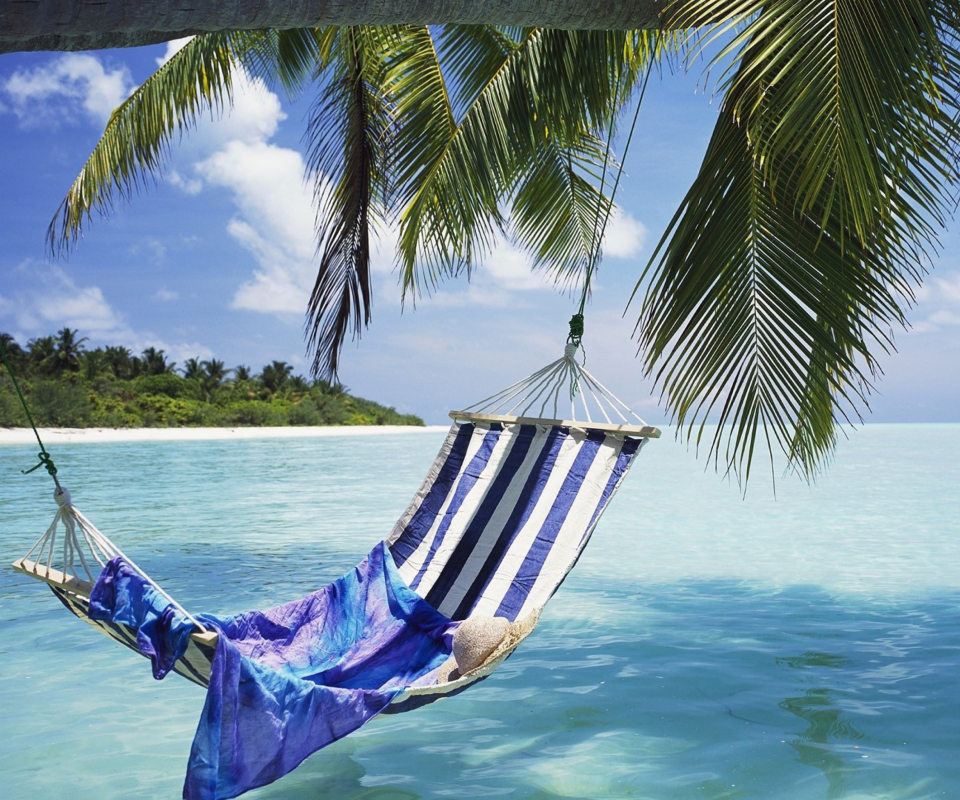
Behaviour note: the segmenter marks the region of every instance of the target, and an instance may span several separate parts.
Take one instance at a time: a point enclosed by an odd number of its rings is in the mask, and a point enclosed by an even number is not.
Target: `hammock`
[[[46,583],[69,610],[107,636],[149,658],[157,679],[172,671],[208,689],[191,756],[183,795],[188,798],[228,798],[280,778],[314,751],[347,734],[380,713],[398,713],[450,696],[487,677],[533,631],[542,609],[579,558],[603,512],[643,444],[661,433],[633,414],[576,361],[576,344],[568,344],[563,357],[475,406],[450,414],[454,422],[422,486],[388,536],[353,571],[308,597],[274,608],[225,618],[189,613],[74,507],[69,492],[56,484],[58,509],[51,526],[13,568]]]

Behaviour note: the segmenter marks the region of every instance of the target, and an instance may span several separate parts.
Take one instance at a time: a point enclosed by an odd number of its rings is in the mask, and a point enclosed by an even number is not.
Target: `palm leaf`
[[[209,109],[221,110],[231,91],[233,60],[228,34],[206,34],[194,38],[146,81],[112,113],[102,136],[61,203],[48,229],[48,241],[53,252],[62,252],[81,235],[84,222],[97,212],[103,215],[111,209],[115,196],[128,197],[143,187],[148,176],[158,174],[173,135],[193,124],[198,115]]]
[[[700,441],[711,411],[721,423],[710,444],[710,454],[746,480],[759,442],[782,449],[803,474],[813,475],[832,451],[837,422],[858,418],[878,369],[875,351],[892,349],[891,325],[904,325],[903,305],[928,264],[952,180],[957,133],[948,110],[954,108],[956,91],[947,85],[955,60],[951,50],[939,44],[929,10],[907,2],[882,5],[895,16],[880,24],[879,3],[773,1],[734,4],[748,22],[723,51],[739,55],[739,66],[727,76],[724,104],[701,170],[644,273],[651,278],[637,326],[647,370],[655,377],[676,420]],[[680,4],[690,23],[715,11],[716,1]],[[902,38],[895,14],[921,13]]]
[[[246,32],[203,34],[195,37],[155,72],[112,113],[103,134],[61,203],[48,229],[48,241],[52,251],[62,253],[81,235],[84,224],[95,212],[102,215],[109,212],[116,197],[127,198],[146,186],[148,179],[160,173],[173,137],[194,127],[198,118],[206,112],[220,113],[230,100],[234,68],[242,60],[252,73],[275,77],[291,92],[312,74],[316,46],[311,31],[253,31]]]
[[[505,200],[524,216],[516,226],[523,244],[562,281],[574,277],[583,264],[583,248],[571,239],[578,226],[551,222],[551,233],[533,232],[534,219],[546,220],[546,205],[557,211],[560,198],[582,204],[590,191],[581,179],[589,173],[569,166],[583,166],[586,153],[595,164],[596,140],[618,108],[626,102],[644,63],[641,59],[651,57],[653,34],[607,31],[579,31],[535,29],[494,31],[466,26],[445,27],[441,49],[450,84],[458,89],[452,106],[462,113],[451,135],[398,183],[396,201],[401,208],[400,267],[405,294],[433,289],[441,278],[470,269],[478,255],[488,252],[497,234],[506,228],[502,205]],[[539,178],[545,180],[543,208],[533,206]],[[571,221],[586,210],[571,207],[559,212]],[[553,234],[565,237],[551,243]],[[556,191],[566,181],[565,192]]]
[[[336,379],[342,347],[349,332],[356,338],[371,320],[372,296],[370,262],[372,229],[384,206],[384,168],[391,117],[383,94],[376,88],[383,83],[380,39],[370,28],[358,27],[328,28],[321,39],[323,87],[308,122],[307,159],[309,172],[315,176],[319,264],[317,278],[308,303],[307,320],[308,350],[314,350],[312,373],[332,381]]]
[[[511,217],[513,237],[516,243],[531,254],[534,268],[551,269],[559,283],[568,285],[580,277],[594,256],[600,226],[610,210],[610,199],[601,192],[598,186],[607,148],[601,140],[584,135],[579,145],[564,148],[552,137],[547,135],[533,165],[518,181],[511,205]],[[557,270],[555,265],[565,265],[564,270]]]

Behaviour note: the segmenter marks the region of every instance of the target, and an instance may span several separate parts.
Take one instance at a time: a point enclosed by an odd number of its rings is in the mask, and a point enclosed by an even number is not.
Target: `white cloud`
[[[519,297],[526,293],[545,290],[557,292],[557,285],[550,271],[532,269],[532,260],[520,249],[500,237],[491,251],[474,270],[470,284],[464,288],[451,286],[433,294],[430,301],[442,306],[473,306],[501,307],[516,306]],[[616,209],[609,222],[604,239],[604,254],[616,258],[628,258],[636,255],[643,247],[646,229],[642,223],[620,209]],[[593,281],[593,289],[597,288],[597,277]]]
[[[606,229],[603,242],[603,253],[607,256],[615,258],[630,258],[636,256],[641,250],[644,244],[647,230],[644,225],[629,214],[617,208],[611,216]]]
[[[137,256],[145,256],[149,261],[155,265],[162,265],[166,259],[167,251],[167,247],[160,240],[150,237],[128,248],[128,252],[132,255]]]
[[[0,293],[0,317],[12,316],[15,308],[15,304],[13,300],[6,298]]]
[[[198,195],[203,188],[203,182],[199,179],[185,178],[176,170],[172,170],[166,177],[166,181],[171,185],[179,189],[188,195]]]
[[[298,152],[263,142],[247,143],[239,140],[228,142],[224,148],[196,165],[196,170],[208,185],[222,187],[230,191],[240,214],[229,223],[227,230],[236,241],[253,255],[259,266],[251,279],[240,286],[234,298],[234,307],[270,313],[302,315],[315,277],[314,216],[311,193],[303,179],[304,161]]]
[[[938,294],[945,300],[952,303],[960,304],[960,272],[945,278],[939,278],[935,279],[935,283],[938,290]]]
[[[107,69],[98,57],[92,55],[71,53],[58,56],[33,69],[19,69],[0,85],[0,90],[8,100],[9,109],[16,115],[21,125],[26,127],[68,123],[82,115],[95,124],[105,124],[111,113],[131,92],[135,86],[126,65]]]
[[[280,98],[268,89],[260,78],[250,78],[243,69],[236,69],[233,74],[232,104],[226,106],[222,114],[206,112],[196,119],[196,127],[187,129],[181,141],[177,142],[172,154],[170,175],[178,174],[173,180],[175,185],[189,193],[195,193],[197,187],[194,176],[190,174],[194,164],[210,157],[231,143],[237,141],[249,144],[262,143],[272,138],[287,115],[282,109]]]
[[[960,325],[960,314],[945,310],[941,310],[933,313],[929,316],[927,321],[933,325],[941,326],[946,325],[952,326],[955,325]]]
[[[300,257],[311,258],[313,251],[313,213],[310,190],[305,183],[303,175],[304,164],[301,155],[296,151],[263,142],[248,143],[241,141],[231,141],[224,148],[196,166],[197,171],[209,184],[230,189],[242,215],[260,229],[266,229],[276,233],[277,240],[282,240],[287,251]]]
[[[482,273],[490,278],[497,287],[507,291],[523,291],[551,289],[553,284],[543,271],[532,271],[530,259],[518,248],[501,239],[476,273]]]
[[[162,286],[154,295],[154,298],[162,302],[171,302],[179,299],[179,295],[177,292],[169,290]]]
[[[214,351],[207,346],[194,342],[180,342],[169,344],[155,338],[143,340],[143,343],[132,348],[137,352],[151,346],[164,351],[169,360],[181,364],[189,358],[196,358],[200,360],[206,360],[214,357]]]
[[[233,300],[233,308],[286,315],[291,314],[303,315],[310,289],[310,265],[289,255],[282,243],[268,240],[249,224],[239,219],[233,219],[228,226],[229,234],[254,256],[260,265],[260,269],[254,271],[253,279],[242,284],[235,293]]]
[[[960,273],[954,272],[927,282],[916,294],[917,305],[914,314],[920,318],[912,322],[910,333],[917,334],[924,334],[938,331],[945,327],[960,326]]]
[[[523,304],[522,297],[527,293],[545,290],[556,290],[548,273],[532,270],[532,262],[522,250],[500,237],[491,251],[474,270],[468,284],[464,278],[453,279],[442,289],[431,294],[428,302],[443,307],[467,307],[472,306],[495,307],[516,307]]]
[[[396,255],[399,239],[399,226],[388,225],[380,227],[376,230],[371,247],[371,272],[380,275],[390,275],[395,271]]]
[[[32,333],[49,333],[53,327],[79,328],[84,334],[94,336],[113,335],[126,330],[126,324],[121,316],[110,306],[98,286],[79,287],[62,269],[54,266],[46,269],[31,262],[20,266],[25,275],[28,269],[34,286],[18,296],[12,312],[19,326]]]

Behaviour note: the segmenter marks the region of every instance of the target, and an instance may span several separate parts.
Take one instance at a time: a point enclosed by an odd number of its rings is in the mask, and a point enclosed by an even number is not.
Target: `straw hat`
[[[535,628],[539,614],[535,611],[523,619],[513,623],[502,617],[475,616],[464,619],[454,633],[452,655],[437,671],[437,683],[447,683],[472,675],[509,654]]]

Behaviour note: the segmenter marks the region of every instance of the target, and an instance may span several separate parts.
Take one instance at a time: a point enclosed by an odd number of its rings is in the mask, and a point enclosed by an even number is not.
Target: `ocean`
[[[668,434],[645,447],[572,574],[548,606],[536,631],[494,676],[463,694],[410,713],[380,718],[311,757],[288,777],[244,797],[274,800],[452,798],[819,798],[960,798],[960,425],[867,425],[841,440],[834,462],[815,486],[778,475],[775,495],[762,471],[754,474],[746,496]],[[308,593],[347,571],[389,532],[431,464],[444,435],[427,430],[417,434],[303,439],[58,445],[51,451],[79,509],[188,609],[223,614],[273,605]],[[10,800],[178,798],[204,691],[177,677],[153,681],[148,663],[73,618],[44,587],[6,568],[0,570],[0,795]],[[0,545],[6,563],[20,557],[45,530],[56,509],[45,473],[19,474],[36,462],[35,447],[0,447]]]

